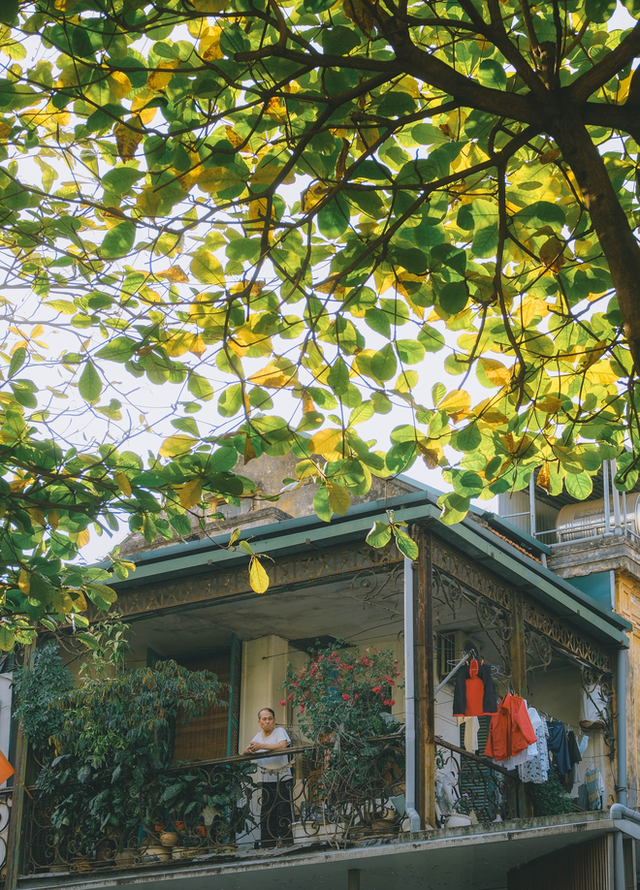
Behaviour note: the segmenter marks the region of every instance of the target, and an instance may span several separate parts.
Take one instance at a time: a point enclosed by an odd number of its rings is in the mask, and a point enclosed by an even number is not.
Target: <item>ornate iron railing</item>
[[[519,817],[518,796],[519,780],[510,772],[492,762],[489,758],[471,753],[438,737],[436,741],[436,796],[438,827],[446,827],[450,816],[466,816],[473,822],[484,823],[502,821]]]
[[[196,762],[160,773],[153,787],[122,789],[116,813],[104,808],[98,793],[81,813],[64,805],[72,799],[66,787],[57,794],[34,791],[25,816],[27,858],[23,870],[27,873],[57,872],[62,873],[163,865],[180,867],[178,862],[204,856],[236,855],[238,850],[320,842],[342,844],[368,837],[392,837],[399,832],[404,814],[404,739],[402,733],[374,739],[344,740],[333,738],[324,744],[286,749],[287,767],[272,772],[259,767],[260,755],[247,755],[206,762]]]

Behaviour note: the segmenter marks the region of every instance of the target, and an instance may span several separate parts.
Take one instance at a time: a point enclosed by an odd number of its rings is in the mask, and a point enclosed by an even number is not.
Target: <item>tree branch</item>
[[[600,61],[591,69],[580,76],[565,90],[570,102],[580,104],[584,102],[595,92],[612,78],[616,74],[640,54],[640,21],[627,36],[622,40],[618,46]]]
[[[636,371],[640,370],[640,249],[608,174],[602,157],[590,137],[582,121],[573,108],[566,106],[564,113],[558,115],[551,128],[551,132],[563,154],[565,161],[570,167],[580,188],[601,246],[607,260],[618,299],[623,321],[623,326]]]

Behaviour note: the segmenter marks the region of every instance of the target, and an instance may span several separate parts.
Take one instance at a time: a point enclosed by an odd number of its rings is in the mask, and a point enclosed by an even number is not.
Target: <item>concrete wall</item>
[[[275,635],[268,635],[243,643],[239,741],[239,751],[243,750],[259,729],[257,720],[259,709],[269,707],[276,713],[276,723],[287,724],[287,708],[279,705],[282,695],[280,687],[286,676],[286,667],[289,656],[289,645],[287,640]]]
[[[640,682],[640,581],[634,576],[625,572],[616,572],[615,589],[615,610],[633,624],[633,630],[630,634],[629,669],[627,680],[627,722],[628,806],[635,807],[639,805],[638,788],[640,769],[640,715],[637,710],[640,705],[640,690],[637,686]]]

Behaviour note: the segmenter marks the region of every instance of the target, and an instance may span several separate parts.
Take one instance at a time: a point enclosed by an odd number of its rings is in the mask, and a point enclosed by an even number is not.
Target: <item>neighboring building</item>
[[[246,553],[225,548],[230,534],[213,527],[192,540],[149,547],[132,538],[125,549],[138,568],[127,581],[117,583],[120,609],[132,628],[132,667],[168,657],[193,667],[212,667],[229,685],[229,707],[204,716],[176,736],[176,759],[204,762],[234,757],[255,734],[257,709],[271,705],[279,722],[296,731],[296,716],[279,703],[287,661],[300,665],[313,641],[341,638],[351,644],[393,649],[403,668],[405,688],[396,695],[392,711],[406,729],[392,742],[406,752],[406,772],[387,772],[388,792],[370,801],[375,818],[345,821],[350,802],[344,804],[340,831],[314,833],[305,828],[305,815],[318,805],[311,792],[319,771],[294,767],[295,809],[302,828],[292,846],[256,850],[257,828],[235,837],[235,845],[203,844],[164,863],[126,856],[69,860],[57,855],[55,832],[46,826],[46,814],[18,788],[14,793],[11,842],[6,888],[132,888],[151,883],[167,890],[277,890],[292,887],[386,890],[407,884],[449,890],[514,890],[518,888],[625,890],[636,885],[634,845],[640,826],[609,807],[619,801],[626,767],[619,755],[621,734],[628,744],[631,775],[635,776],[636,732],[626,734],[620,700],[633,700],[619,687],[634,614],[635,592],[626,574],[615,584],[621,612],[550,570],[561,551],[492,514],[474,513],[452,528],[441,524],[434,491],[404,478],[381,483],[342,516],[325,525],[312,513],[312,486],[285,493],[276,506],[256,499],[229,513],[228,528],[240,527],[257,552],[271,557],[269,591],[257,596],[249,586]],[[488,718],[479,719],[478,754],[465,750],[465,735],[473,727],[453,717],[453,681],[441,682],[471,648],[487,663],[500,698],[508,691],[521,695],[546,719],[555,720],[588,739],[573,791],[577,798],[571,814],[535,816],[533,798],[514,774],[483,757]],[[385,520],[388,509],[408,523],[421,551],[413,565],[392,546],[377,551],[364,542],[374,520]],[[245,467],[266,494],[274,493],[287,473],[278,461],[262,458]],[[472,824],[452,828],[453,810],[471,812]],[[21,742],[16,753],[18,773],[26,767],[26,746]]]

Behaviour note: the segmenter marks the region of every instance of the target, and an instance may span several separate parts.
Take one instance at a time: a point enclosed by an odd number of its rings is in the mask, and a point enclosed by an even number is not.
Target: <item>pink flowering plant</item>
[[[367,738],[388,733],[390,729],[390,711],[395,702],[394,696],[400,677],[398,662],[391,650],[343,648],[337,646],[313,653],[303,669],[295,669],[290,663],[283,687],[286,696],[281,703],[290,702],[297,714],[301,729],[307,738],[321,742],[337,735],[343,738]]]

